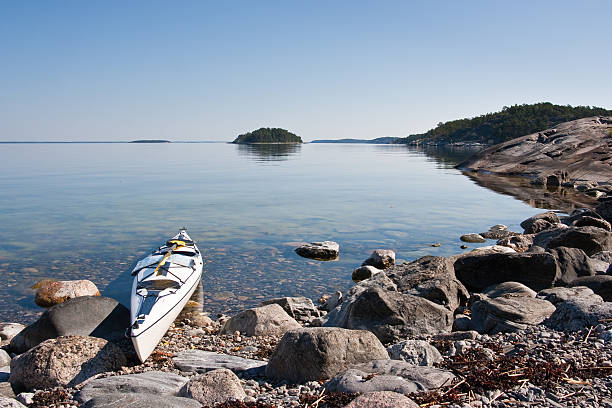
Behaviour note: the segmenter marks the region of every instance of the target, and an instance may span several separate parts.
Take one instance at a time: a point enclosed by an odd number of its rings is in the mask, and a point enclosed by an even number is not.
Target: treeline
[[[461,142],[475,142],[487,144],[495,144],[550,128],[560,123],[587,117],[600,115],[607,116],[612,115],[612,111],[597,107],[583,106],[573,107],[569,105],[565,106],[548,103],[538,103],[530,105],[526,104],[503,107],[502,111],[483,115],[474,118],[456,120],[443,123],[439,123],[437,127],[423,134],[418,134],[398,139],[395,143],[404,144],[430,142],[438,144],[443,144]]]
[[[284,129],[278,128],[261,128],[254,131],[239,135],[232,143],[239,144],[268,143],[302,143],[302,138]]]

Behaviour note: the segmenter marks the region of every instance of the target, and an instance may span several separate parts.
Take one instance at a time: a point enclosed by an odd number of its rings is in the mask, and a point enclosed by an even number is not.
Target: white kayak
[[[179,233],[139,262],[132,271],[134,278],[131,295],[131,319],[130,336],[139,359],[144,362],[153,351],[163,336],[187,303],[198,286],[201,279],[203,263],[200,252],[185,230],[181,229]]]

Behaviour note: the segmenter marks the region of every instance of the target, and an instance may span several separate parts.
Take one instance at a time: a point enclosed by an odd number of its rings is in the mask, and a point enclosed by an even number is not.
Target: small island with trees
[[[278,128],[261,128],[254,131],[239,135],[232,143],[237,144],[299,144],[303,143],[302,138],[284,129]]]
[[[142,140],[137,140],[131,141],[128,143],[170,143],[172,142],[168,140],[154,139],[140,139]]]

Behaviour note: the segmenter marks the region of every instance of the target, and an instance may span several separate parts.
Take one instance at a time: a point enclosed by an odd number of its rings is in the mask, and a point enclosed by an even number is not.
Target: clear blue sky
[[[609,46],[612,35],[612,1],[369,1],[59,1],[0,1],[0,140],[128,140],[146,138],[181,140],[231,140],[238,134],[264,126],[283,127],[301,135],[305,141],[323,138],[402,136],[427,130],[439,122],[496,111],[507,105],[548,101],[558,104],[612,106],[612,55]]]

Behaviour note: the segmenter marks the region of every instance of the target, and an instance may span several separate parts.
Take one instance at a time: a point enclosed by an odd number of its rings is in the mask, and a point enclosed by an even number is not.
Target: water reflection
[[[477,146],[408,146],[406,147],[412,151],[421,153],[434,160],[438,168],[445,169],[455,168],[456,165],[466,160],[474,154],[482,149],[481,147]]]
[[[295,144],[241,144],[237,145],[239,155],[244,156],[250,159],[260,162],[265,162],[286,161],[300,152],[302,145],[293,143]]]

